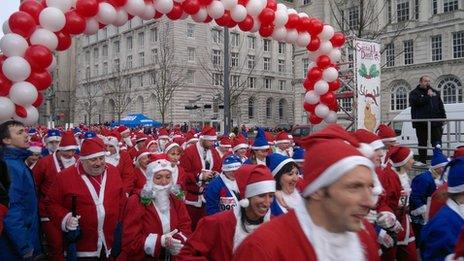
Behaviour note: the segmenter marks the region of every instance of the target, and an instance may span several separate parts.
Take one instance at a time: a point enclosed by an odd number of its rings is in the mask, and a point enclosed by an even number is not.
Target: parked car
[[[293,137],[294,141],[296,145],[300,146],[300,143],[301,139],[309,135],[312,131],[312,126],[310,125],[295,125],[290,132]]]

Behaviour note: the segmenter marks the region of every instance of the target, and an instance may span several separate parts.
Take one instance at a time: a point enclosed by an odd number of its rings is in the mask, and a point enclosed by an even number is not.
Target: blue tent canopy
[[[124,125],[131,128],[140,126],[147,127],[160,127],[163,125],[159,122],[151,119],[144,115],[145,114],[130,114],[127,116],[123,118],[118,122],[118,121],[113,122],[112,126],[120,125]]]

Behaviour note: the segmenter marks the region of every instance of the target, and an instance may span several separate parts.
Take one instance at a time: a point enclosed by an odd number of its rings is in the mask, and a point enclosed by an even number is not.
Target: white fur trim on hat
[[[80,160],[84,160],[91,159],[103,156],[108,156],[109,154],[109,152],[105,151],[101,151],[99,152],[85,156],[80,156],[79,158]]]
[[[234,147],[233,146],[233,150],[232,148],[233,152],[235,152],[240,149],[248,149],[249,147],[249,145],[244,143],[240,143],[242,144],[239,144]]]
[[[261,146],[252,146],[251,149],[254,150],[266,150],[270,148],[270,146],[268,145],[265,145]]]
[[[277,140],[273,143],[276,145],[284,143],[291,143],[291,140],[285,139],[283,140]]]
[[[217,140],[217,136],[211,135],[201,135],[200,138],[201,139],[209,141],[215,141]]]
[[[231,164],[223,164],[222,167],[222,171],[234,171],[238,169],[242,166],[242,163],[238,162]]]
[[[358,151],[360,151],[362,155],[369,158],[375,153],[375,149],[369,144],[365,143],[360,143],[360,146],[358,147]]]
[[[46,143],[53,141],[61,141],[61,138],[63,137],[59,136],[49,136],[51,137],[47,137],[44,139]]]
[[[263,181],[257,182],[250,184],[246,186],[244,198],[250,198],[254,196],[259,195],[264,193],[275,192],[276,188],[276,184],[275,180],[267,180]]]
[[[33,153],[38,154],[40,154],[42,151],[42,147],[36,146],[31,146],[27,149]]]
[[[396,163],[393,162],[392,165],[394,167],[400,167],[406,164],[413,156],[413,152],[411,150],[409,154],[403,161]]]
[[[228,145],[219,144],[219,147],[227,148],[231,148],[232,147],[229,143]]]
[[[148,151],[142,153],[136,157],[135,162],[137,162],[144,156],[150,155],[152,153]]]
[[[170,162],[164,159],[160,159],[162,160],[157,160],[152,162],[147,165],[147,173],[151,171],[154,173],[164,170],[170,171],[172,174],[173,170],[173,169]]]
[[[159,137],[158,135],[158,140],[161,139],[168,139],[169,141],[169,136],[167,135],[160,135]]]
[[[79,147],[76,145],[68,145],[70,146],[58,147],[57,150],[64,151],[73,150],[77,150]]]
[[[326,169],[311,183],[304,189],[303,196],[306,197],[317,191],[319,189],[326,187],[335,182],[349,171],[353,169],[357,166],[365,166],[374,171],[374,165],[372,161],[365,157],[361,156],[349,156],[338,161],[333,164]]]
[[[282,169],[284,165],[290,162],[294,162],[296,161],[292,158],[288,158],[279,163],[276,167],[272,172],[273,177],[274,176]]]
[[[172,143],[166,147],[164,151],[164,153],[168,153],[168,151],[175,147],[179,147],[180,149],[180,145],[176,143]]]
[[[448,186],[447,191],[447,192],[452,193],[460,193],[464,192],[464,184],[462,184],[457,186],[451,187]]]
[[[374,150],[380,149],[385,147],[384,142],[383,144],[382,140],[375,140],[375,141],[369,144]]]
[[[397,140],[397,138],[395,137],[392,137],[388,138],[383,138],[382,141],[385,142],[396,142]]]
[[[445,167],[449,162],[442,162],[442,163],[432,166],[430,166],[430,169],[436,169],[441,167]]]

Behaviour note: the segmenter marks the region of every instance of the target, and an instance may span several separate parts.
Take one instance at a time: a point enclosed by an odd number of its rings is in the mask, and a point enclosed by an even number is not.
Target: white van
[[[450,122],[444,124],[443,128],[442,145],[443,149],[455,149],[459,145],[464,144],[464,103],[456,103],[454,104],[446,104],[444,105],[447,117]],[[409,107],[396,116],[391,123],[391,125],[397,132],[401,132],[401,134],[398,138],[398,143],[405,145],[413,145],[417,146],[417,139],[415,130],[412,126],[412,122],[395,122],[395,120],[411,120],[411,108]],[[414,152],[417,156],[417,150],[413,149]],[[429,150],[428,154],[430,155],[433,153]],[[448,153],[444,153],[448,155],[453,155]]]

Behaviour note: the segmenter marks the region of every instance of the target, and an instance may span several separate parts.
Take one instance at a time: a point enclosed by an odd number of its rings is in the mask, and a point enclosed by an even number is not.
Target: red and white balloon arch
[[[317,124],[323,120],[329,123],[337,120],[338,105],[333,92],[340,87],[337,65],[341,57],[340,47],[344,45],[345,39],[343,33],[335,32],[332,26],[323,24],[318,18],[310,18],[306,13],[299,13],[274,0],[43,0],[39,2],[27,0],[20,5],[19,11],[13,13],[3,25],[4,35],[0,41],[0,48],[3,53],[0,57],[0,122],[13,118],[31,126],[39,120],[37,108],[43,103],[43,93],[52,83],[51,72],[57,64],[52,52],[66,50],[71,46],[72,36],[82,34],[92,35],[107,25],[121,26],[136,15],[144,20],[158,19],[165,15],[172,20],[184,19],[190,16],[197,23],[209,23],[214,19],[218,25],[232,28],[237,26],[243,31],[258,32],[263,37],[269,37],[277,41],[290,43],[307,49],[311,62],[303,85],[306,90],[304,108],[309,114],[310,123]]]

